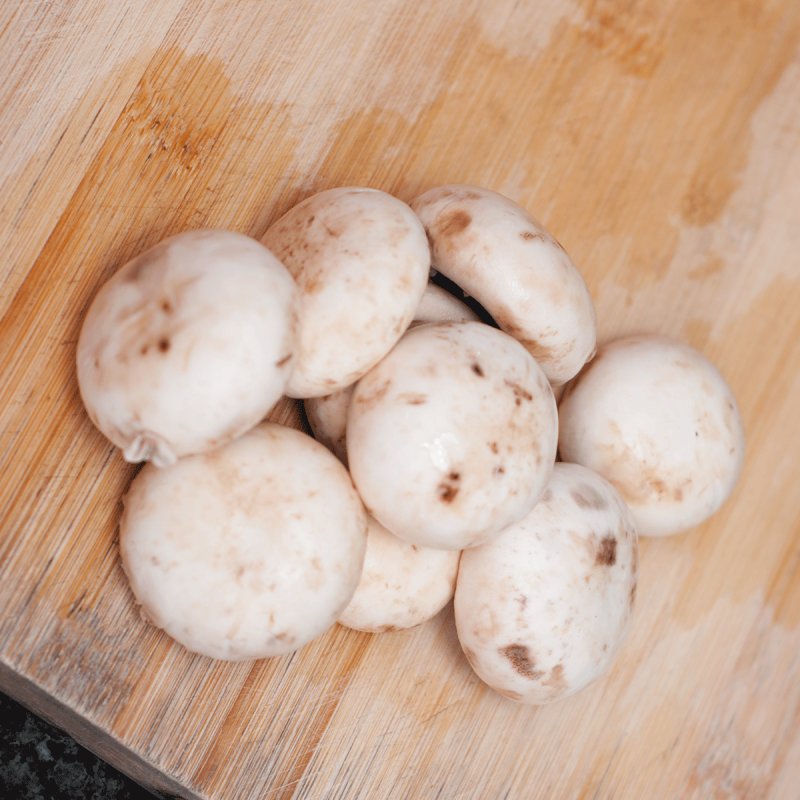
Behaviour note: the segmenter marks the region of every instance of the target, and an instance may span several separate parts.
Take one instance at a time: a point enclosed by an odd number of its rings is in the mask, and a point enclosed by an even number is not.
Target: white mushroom
[[[347,464],[346,445],[346,422],[347,412],[354,389],[354,384],[340,391],[321,397],[307,399],[304,403],[307,419],[316,439],[330,449],[343,463]],[[466,305],[450,293],[433,283],[429,282],[414,316],[414,323],[454,321],[478,321],[477,315]]]
[[[530,512],[552,472],[557,438],[557,414],[552,392],[538,364],[518,342],[500,331],[478,322],[421,325],[409,330],[389,355],[359,381],[348,410],[347,447],[352,477],[368,509],[389,531],[413,544],[446,549],[460,549],[484,542]]]
[[[339,618],[340,624],[362,631],[379,632],[409,628],[421,624],[436,615],[451,599],[454,591],[460,553],[456,551],[428,548],[410,544],[395,537],[375,520],[369,517],[367,548],[362,576],[353,598]]]
[[[539,363],[550,381],[558,385],[573,377],[594,352],[596,339],[595,314],[590,295],[581,275],[559,243],[521,207],[502,195],[472,186],[447,185],[433,189],[412,200],[411,206],[423,222],[431,243],[434,268],[456,283],[487,310],[502,329],[522,342]]]
[[[77,349],[77,373],[82,398],[92,422],[122,451],[127,461],[149,460],[163,467],[181,456],[206,451],[240,435],[263,419],[284,391],[294,348],[294,282],[280,262],[261,244],[241,234],[221,231],[193,231],[168,238],[124,265],[98,291],[83,322]]]
[[[701,523],[719,508],[732,491],[741,470],[744,450],[744,436],[740,417],[732,392],[716,368],[701,354],[689,346],[662,337],[645,336],[620,339],[601,348],[597,357],[567,390],[560,405],[560,454],[565,460],[581,463],[601,474],[616,486],[632,510],[640,535],[660,536],[676,533]]]
[[[414,322],[420,323],[437,322],[456,322],[479,321],[478,315],[467,305],[448,291],[434,283],[428,283],[424,293],[414,315]]]
[[[473,669],[483,681],[506,697],[528,704],[543,704],[575,693],[608,670],[625,635],[635,595],[637,575],[637,539],[633,519],[617,491],[598,475],[578,465],[557,463],[547,489],[532,513],[490,543],[462,554],[455,597],[455,618],[460,643]]]
[[[304,401],[304,406],[309,425],[316,439],[333,453],[343,464],[347,465],[346,434],[346,424],[349,405],[356,385],[353,385],[327,396],[315,398],[310,398]]]
[[[328,395],[355,382],[390,350],[409,325],[424,290],[429,272],[430,256],[424,230],[409,206],[382,191],[360,188],[341,188],[320,192],[295,206],[271,226],[262,240],[289,269],[299,286],[299,347],[287,391],[291,397],[305,398]]]
[[[351,598],[360,578],[366,543],[366,517],[346,470],[326,449],[301,432],[273,424],[263,424],[241,438],[210,453],[186,458],[161,471],[147,465],[136,477],[124,501],[124,511],[120,525],[120,545],[125,572],[146,618],[191,650],[218,659],[241,660],[281,655],[294,651],[332,626]]]

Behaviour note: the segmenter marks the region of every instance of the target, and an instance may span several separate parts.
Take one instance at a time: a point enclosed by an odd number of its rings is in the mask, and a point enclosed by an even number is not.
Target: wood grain
[[[6,1],[0,8],[0,281],[0,686],[66,727],[137,778],[179,796],[208,798],[797,797],[800,781],[800,422],[800,5],[792,0],[637,0],[373,2],[146,0]],[[733,498],[714,519],[686,536],[642,543],[639,599],[631,637],[612,675],[576,697],[550,708],[521,708],[483,689],[460,656],[450,610],[416,630],[370,637],[338,628],[291,657],[250,664],[222,664],[189,654],[139,620],[121,572],[115,539],[120,498],[134,472],[92,427],[80,406],[74,375],[74,347],[81,316],[100,283],[126,259],[171,232],[216,225],[259,236],[274,217],[311,191],[347,183],[375,186],[405,197],[445,181],[473,182],[510,194],[543,220],[582,266],[596,300],[602,339],[645,329],[680,336],[714,358],[738,395],[748,436],[746,470]]]

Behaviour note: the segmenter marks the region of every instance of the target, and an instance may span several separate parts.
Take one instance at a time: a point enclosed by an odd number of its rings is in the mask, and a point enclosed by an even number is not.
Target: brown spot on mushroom
[[[141,347],[140,352],[141,355],[146,355],[149,350],[149,345],[146,344]]]
[[[528,241],[537,240],[544,240],[545,237],[541,233],[528,230],[520,231],[520,236],[523,240]]]
[[[409,405],[421,405],[427,403],[428,396],[421,393],[404,393],[398,396],[398,399],[403,401]]]
[[[583,509],[594,509],[601,510],[608,507],[607,501],[595,488],[588,484],[582,484],[570,492],[573,499],[578,506]]]
[[[161,301],[161,308],[164,312],[168,314],[173,311],[173,305],[167,300]]]
[[[499,451],[498,443],[495,441],[493,441],[489,443],[489,447],[490,451],[494,454],[497,454]]]
[[[437,488],[439,499],[443,502],[449,504],[453,502],[458,494],[460,489],[459,485],[461,478],[460,472],[455,471],[451,471],[447,476],[446,480],[442,481]]]
[[[397,626],[389,624],[376,628],[375,632],[377,633],[394,632],[400,630]]]
[[[505,379],[505,384],[513,391],[515,398],[515,404],[519,406],[523,400],[530,401],[534,400],[532,394],[523,387],[517,382]]]
[[[530,654],[528,647],[520,643],[515,643],[499,649],[499,653],[506,658],[517,673],[531,680],[536,680],[542,677],[545,672],[535,669],[535,661]]]
[[[637,589],[637,585],[635,581],[631,587],[629,595],[629,605],[632,609],[634,607]]]
[[[158,348],[160,352],[165,353],[169,351],[171,344],[168,338],[161,338],[158,342]]]
[[[287,354],[277,361],[276,360],[275,367],[282,367],[291,360],[293,354]]]
[[[542,681],[543,685],[556,691],[562,691],[566,686],[566,681],[564,677],[564,665],[559,663],[552,669],[548,677]]]
[[[493,475],[497,476],[501,476],[505,474],[505,470],[504,466],[501,465],[497,466],[493,469]]]
[[[304,273],[300,276],[298,276],[298,283],[303,292],[310,295],[315,293],[322,287],[322,280],[320,274],[314,274]]]
[[[471,367],[473,373],[480,377],[484,377],[485,374],[480,364],[476,362],[474,362]]]
[[[471,216],[465,211],[457,209],[442,217],[437,226],[439,235],[446,237],[450,237],[459,234],[471,224],[472,220]]]
[[[527,607],[528,599],[527,595],[523,594],[519,594],[515,598],[520,607],[521,610],[523,610]]]
[[[617,541],[615,537],[609,534],[603,537],[600,542],[595,561],[597,565],[608,566],[612,566],[616,563]]]
[[[342,233],[342,229],[335,228],[326,223],[324,225],[325,229],[329,236],[333,238],[339,238]]]
[[[554,497],[552,492],[548,487],[542,494],[540,498],[540,502],[549,502]]]

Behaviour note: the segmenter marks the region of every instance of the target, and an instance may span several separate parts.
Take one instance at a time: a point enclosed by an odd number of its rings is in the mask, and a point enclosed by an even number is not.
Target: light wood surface
[[[533,1],[206,0],[4,0],[0,13],[0,686],[60,723],[139,779],[181,797],[226,798],[794,798],[800,796],[800,42],[800,4],[793,0],[549,0]],[[370,637],[338,628],[289,658],[230,666],[191,655],[139,620],[120,568],[115,535],[121,496],[134,472],[90,425],[79,402],[72,361],[82,312],[105,277],[132,255],[171,232],[216,225],[259,236],[276,215],[313,190],[348,184],[379,186],[405,199],[440,182],[483,184],[516,198],[549,226],[584,270],[597,304],[602,339],[642,329],[680,336],[718,363],[739,398],[748,437],[746,468],[734,497],[711,522],[683,537],[642,543],[640,587],[632,634],[612,675],[570,700],[542,709],[519,707],[482,688],[459,652],[450,609],[417,630]]]

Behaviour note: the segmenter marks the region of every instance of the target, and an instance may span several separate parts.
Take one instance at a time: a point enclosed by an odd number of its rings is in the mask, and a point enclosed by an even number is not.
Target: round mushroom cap
[[[410,544],[394,536],[370,516],[368,520],[368,538],[364,566],[359,584],[349,604],[339,618],[339,623],[353,629],[370,632],[381,632],[408,628],[421,624],[436,615],[453,598],[460,551],[433,549]]]
[[[234,232],[203,230],[180,234],[169,238],[125,264],[98,291],[84,319],[77,348],[77,374],[82,399],[92,421],[131,462],[149,460],[158,466],[170,465],[178,457],[206,451],[235,438],[260,422],[282,395],[288,379],[294,346],[294,282],[282,264],[256,240]]]
[[[431,257],[423,227],[408,205],[381,191],[362,188],[337,188],[313,195],[290,210],[270,227],[262,240],[286,266],[299,284],[299,346],[286,393],[291,397],[304,398],[328,395],[355,382],[388,352],[410,324],[427,282]]]
[[[347,446],[351,475],[368,510],[393,534],[413,544],[444,549],[463,549],[486,541],[531,511],[551,475],[556,450],[557,416],[552,392],[538,364],[520,344],[502,332],[479,322],[424,324],[409,330],[390,354],[358,382],[348,411]]]
[[[352,385],[340,391],[321,397],[306,399],[304,403],[307,419],[316,439],[330,450],[346,465],[347,461],[346,444],[346,424],[347,412],[354,389]],[[477,321],[478,317],[470,308],[450,293],[433,283],[428,283],[414,317],[414,322],[467,321]]]
[[[560,452],[563,459],[580,463],[599,473],[616,486],[632,511],[640,535],[660,536],[677,533],[700,523],[713,514],[731,493],[741,471],[744,451],[744,434],[736,402],[723,377],[705,357],[689,346],[663,337],[637,336],[618,340],[602,347],[595,359],[567,390],[560,403]]]
[[[532,353],[553,385],[563,383],[575,375],[594,352],[596,343],[596,319],[590,294],[582,276],[560,244],[522,208],[506,197],[482,188],[458,185],[447,185],[429,190],[411,202],[411,206],[424,224],[431,244],[433,267],[460,286],[489,312],[502,329],[519,340]]]
[[[637,576],[637,537],[632,517],[617,491],[599,476],[580,465],[557,463],[547,489],[531,514],[490,543],[462,554],[455,596],[455,618],[460,643],[473,670],[488,685],[506,697],[527,704],[544,704],[573,694],[603,674],[611,664],[625,635],[635,596]]]
[[[282,655],[294,651],[332,626],[358,586],[366,544],[366,515],[345,469],[325,448],[301,432],[273,424],[262,424],[241,438],[210,453],[188,457],[161,471],[148,465],[135,478],[125,500],[120,529],[120,545],[124,569],[145,617],[188,649],[217,659],[242,660]]]

